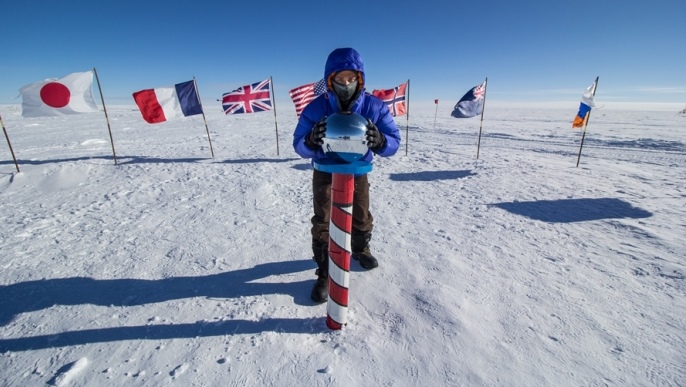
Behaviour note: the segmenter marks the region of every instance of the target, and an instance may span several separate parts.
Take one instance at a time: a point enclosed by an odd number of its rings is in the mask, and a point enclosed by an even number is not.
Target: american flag
[[[299,116],[304,108],[313,100],[318,96],[326,92],[327,88],[325,80],[321,79],[320,81],[297,87],[289,91],[289,94],[295,106],[297,116]]]
[[[385,102],[388,106],[392,116],[403,116],[406,112],[406,92],[407,82],[396,87],[392,89],[380,90],[373,90],[372,95],[376,96]]]
[[[254,113],[264,111],[272,110],[272,104],[270,96],[271,78],[260,82],[249,85],[243,86],[231,92],[222,95],[222,107],[226,115],[231,114]]]

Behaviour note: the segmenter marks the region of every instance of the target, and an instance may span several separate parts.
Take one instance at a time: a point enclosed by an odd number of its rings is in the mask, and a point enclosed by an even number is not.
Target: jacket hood
[[[354,48],[338,48],[330,53],[327,59],[325,69],[324,79],[328,80],[331,74],[345,70],[352,70],[360,72],[363,85],[365,82],[364,65],[360,55]]]

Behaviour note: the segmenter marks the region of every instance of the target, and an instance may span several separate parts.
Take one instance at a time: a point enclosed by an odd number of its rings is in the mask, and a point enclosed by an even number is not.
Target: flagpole
[[[438,101],[436,98],[435,103],[436,107],[435,112],[435,116],[433,128],[434,130],[435,128],[437,116],[438,102]]]
[[[204,109],[202,108],[202,104],[199,91],[197,85],[196,79],[193,75],[193,80],[194,86],[199,103],[200,101],[202,115],[208,138],[208,140],[210,147],[212,158],[216,157],[214,155],[213,148],[210,135],[209,130],[204,112]]]
[[[0,114],[0,123],[2,127],[6,140],[13,158],[17,172],[20,172],[20,170],[13,150],[8,134],[1,116]]]
[[[406,151],[405,155],[407,156],[408,152],[409,134],[409,124],[410,102],[410,79],[408,79],[407,84],[407,91],[406,89],[407,94],[406,121]]]
[[[101,101],[103,105],[103,109],[106,120],[112,147],[114,161],[115,165],[118,165],[115,148],[113,140],[113,137],[108,116],[101,86],[97,72],[94,66],[93,70],[96,80],[101,98]]]
[[[485,78],[484,87],[484,99],[482,108],[480,126],[478,140],[477,153],[477,157],[475,158],[479,159],[481,137],[482,133],[483,119],[485,108],[486,103],[487,85],[487,77]]]
[[[273,90],[273,85],[272,76],[270,76],[270,97],[272,101],[272,104],[274,113],[275,129],[276,141],[277,151],[277,155],[279,155],[279,147],[278,128],[276,111],[275,100]]]
[[[584,118],[584,123],[582,137],[580,144],[580,147],[577,160],[576,167],[578,167],[579,166],[580,158],[584,142],[586,131],[588,119],[590,118],[590,111],[591,113],[590,109],[586,114]],[[597,75],[594,85],[592,93],[592,96],[595,96],[596,91],[599,78]]]

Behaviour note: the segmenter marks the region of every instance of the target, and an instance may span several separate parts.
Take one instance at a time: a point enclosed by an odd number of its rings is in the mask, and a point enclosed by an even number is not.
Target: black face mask
[[[339,99],[345,102],[349,101],[353,96],[357,90],[358,85],[358,81],[356,80],[346,85],[341,85],[336,82],[332,82],[334,90]]]

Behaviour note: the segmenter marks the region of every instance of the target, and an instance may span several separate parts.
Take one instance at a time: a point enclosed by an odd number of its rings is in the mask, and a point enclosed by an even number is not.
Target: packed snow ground
[[[17,173],[5,142],[0,150],[0,385],[257,386],[673,386],[686,385],[686,117],[674,111],[621,111],[597,109],[592,112],[579,167],[576,163],[581,132],[570,128],[578,103],[565,110],[486,108],[478,160],[479,118],[457,120],[448,116],[452,107],[411,109],[408,130],[406,117],[397,118],[404,140],[396,157],[376,160],[370,178],[375,229],[372,245],[381,267],[369,272],[352,262],[349,323],[342,331],[331,331],[325,326],[326,305],[315,305],[308,299],[314,276],[309,234],[311,166],[292,151],[291,136],[296,120],[290,105],[278,112],[278,156],[273,112],[225,117],[217,106],[205,109],[215,157],[211,156],[202,116],[154,125],[146,124],[134,106],[108,107],[118,163],[115,167],[105,117],[100,113],[54,118],[22,119],[19,106],[0,106],[22,172]]]

